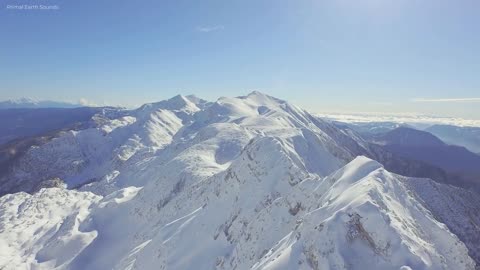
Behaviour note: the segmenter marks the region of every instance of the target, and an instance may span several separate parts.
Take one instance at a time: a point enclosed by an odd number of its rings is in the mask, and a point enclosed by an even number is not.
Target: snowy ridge
[[[59,178],[66,182],[70,187],[75,187],[89,182],[96,181],[107,175],[114,169],[124,165],[133,156],[137,153],[144,156],[151,155],[156,151],[163,148],[171,142],[174,135],[189,119],[198,108],[191,102],[181,102],[185,97],[175,97],[170,100],[152,104],[147,104],[136,110],[128,112],[120,111],[117,118],[108,111],[103,114],[93,116],[93,121],[97,122],[97,127],[79,131],[72,131],[66,132],[41,147],[34,147],[13,166],[12,171],[1,179],[1,190],[5,192],[26,191],[34,191],[40,182],[55,178]]]
[[[480,207],[465,199],[462,203],[451,203],[449,194],[454,188],[437,184],[431,185],[429,180],[408,178],[388,172],[377,162],[364,157],[354,157],[362,142],[286,102],[255,92],[245,97],[223,98],[208,104],[197,99],[179,96],[164,102],[148,104],[113,119],[105,118],[99,127],[64,135],[32,151],[46,153],[59,144],[57,153],[65,162],[49,172],[54,177],[81,157],[86,165],[70,170],[65,178],[67,184],[82,183],[94,172],[97,179],[76,190],[49,187],[31,195],[21,192],[0,197],[0,233],[1,245],[0,268],[11,269],[310,269],[475,269],[473,241],[464,243],[448,228],[460,228],[464,222],[438,216],[429,195],[435,194],[435,201],[447,203],[460,217],[465,217],[460,207],[476,212]],[[428,191],[439,187],[447,191],[434,193]],[[33,167],[24,174],[35,172]],[[64,151],[69,144],[72,150]],[[478,219],[468,219],[475,224]]]

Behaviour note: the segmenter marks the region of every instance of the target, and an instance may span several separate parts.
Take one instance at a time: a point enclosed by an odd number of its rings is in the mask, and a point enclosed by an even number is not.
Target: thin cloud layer
[[[416,124],[429,125],[440,124],[460,126],[465,126],[480,127],[480,120],[469,119],[465,119],[457,117],[438,117],[426,115],[417,114],[413,113],[384,114],[380,113],[359,113],[355,114],[327,113],[317,113],[316,115],[323,118],[331,120],[349,123],[381,122],[390,122],[411,124],[415,125]]]
[[[222,25],[216,25],[214,26],[203,26],[197,27],[197,31],[201,32],[206,33],[217,31],[219,31],[224,29],[226,28]]]
[[[412,102],[480,102],[480,98],[445,98],[435,99],[419,98],[416,98],[412,99]]]

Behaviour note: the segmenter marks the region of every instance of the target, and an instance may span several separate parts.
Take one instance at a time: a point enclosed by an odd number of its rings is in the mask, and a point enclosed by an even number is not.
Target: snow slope
[[[66,182],[69,187],[76,187],[85,183],[96,181],[109,174],[117,168],[123,167],[128,160],[136,154],[147,156],[164,147],[170,143],[174,135],[189,119],[193,113],[200,109],[183,97],[178,96],[166,101],[144,105],[137,110],[112,112],[108,110],[94,116],[92,120],[97,123],[95,127],[79,131],[73,131],[64,132],[58,137],[39,147],[33,147],[14,164],[8,173],[0,179],[0,194],[22,191],[30,192],[35,191],[42,181],[46,181],[55,178],[59,178]]]
[[[64,135],[34,150],[44,158],[50,153],[62,155],[50,176],[54,176],[67,167],[64,178],[69,186],[84,183],[78,190],[59,188],[45,188],[31,195],[24,193],[9,194],[0,198],[0,268],[9,269],[373,269],[475,269],[475,242],[462,242],[452,231],[463,239],[478,232],[478,219],[472,219],[458,209],[478,211],[479,205],[460,196],[452,203],[450,193],[458,190],[426,179],[407,178],[388,172],[377,162],[362,156],[356,157],[353,143],[342,133],[327,123],[316,120],[306,112],[286,102],[256,92],[244,97],[220,99],[210,104],[195,98],[178,96],[168,101],[146,105],[117,117],[102,117],[99,127]],[[464,219],[448,219],[451,215],[441,210],[438,201],[448,205],[452,211]],[[24,169],[23,176],[43,175],[48,168],[39,173],[36,168]],[[471,231],[461,231],[463,223],[471,223]],[[74,166],[76,160],[84,161],[83,165]],[[446,192],[433,192],[438,186]],[[22,179],[22,174],[16,171],[17,179]],[[94,175],[96,181],[85,181]]]

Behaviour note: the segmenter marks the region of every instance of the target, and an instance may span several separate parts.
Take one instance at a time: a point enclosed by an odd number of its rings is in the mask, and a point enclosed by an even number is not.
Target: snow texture
[[[356,157],[352,148],[346,146],[345,134],[328,123],[314,118],[307,112],[288,103],[254,91],[246,97],[222,98],[212,103],[193,97],[178,96],[163,102],[148,104],[115,117],[97,116],[100,126],[76,132],[67,132],[43,145],[30,150],[11,175],[12,183],[43,183],[35,178],[62,179],[68,187],[42,188],[31,195],[23,192],[6,195],[0,198],[0,269],[474,269],[478,260],[478,239],[480,224],[478,199],[471,199],[468,191],[435,183],[427,179],[408,178],[388,172],[377,162],[363,156]]]

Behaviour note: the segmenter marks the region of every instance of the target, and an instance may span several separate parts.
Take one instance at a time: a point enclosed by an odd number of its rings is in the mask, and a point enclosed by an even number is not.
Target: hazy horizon
[[[364,122],[368,119],[373,122],[394,121],[392,122],[401,121],[411,118],[411,122],[415,122],[415,118],[421,117],[425,118],[419,121],[422,122],[436,123],[436,122],[456,125],[475,126],[480,126],[480,117],[467,117],[455,115],[450,115],[443,113],[435,113],[408,111],[390,112],[392,111],[362,111],[330,109],[330,110],[319,107],[308,108],[292,101],[292,103],[318,115],[328,116],[333,118],[337,115],[342,117],[335,118],[338,120],[343,119],[348,119],[355,122],[357,121]],[[160,99],[150,100],[136,104],[116,104],[106,101],[96,103],[86,99],[74,100],[59,100],[45,99],[34,97],[26,97],[12,98],[0,100],[0,102],[6,102],[10,101],[15,102],[54,102],[85,106],[100,107],[104,106],[121,107],[128,109],[135,109],[147,103],[153,103],[172,98],[176,96],[174,95]],[[201,96],[194,94],[176,94],[178,95],[187,96],[194,96],[205,100],[209,102],[214,102],[223,97],[227,97],[228,96],[219,96],[213,99],[207,99]],[[248,95],[251,92],[246,92],[241,94],[229,97],[235,97]],[[283,99],[280,97],[271,95],[264,92],[258,91],[273,97]],[[290,100],[282,99],[288,101]]]

